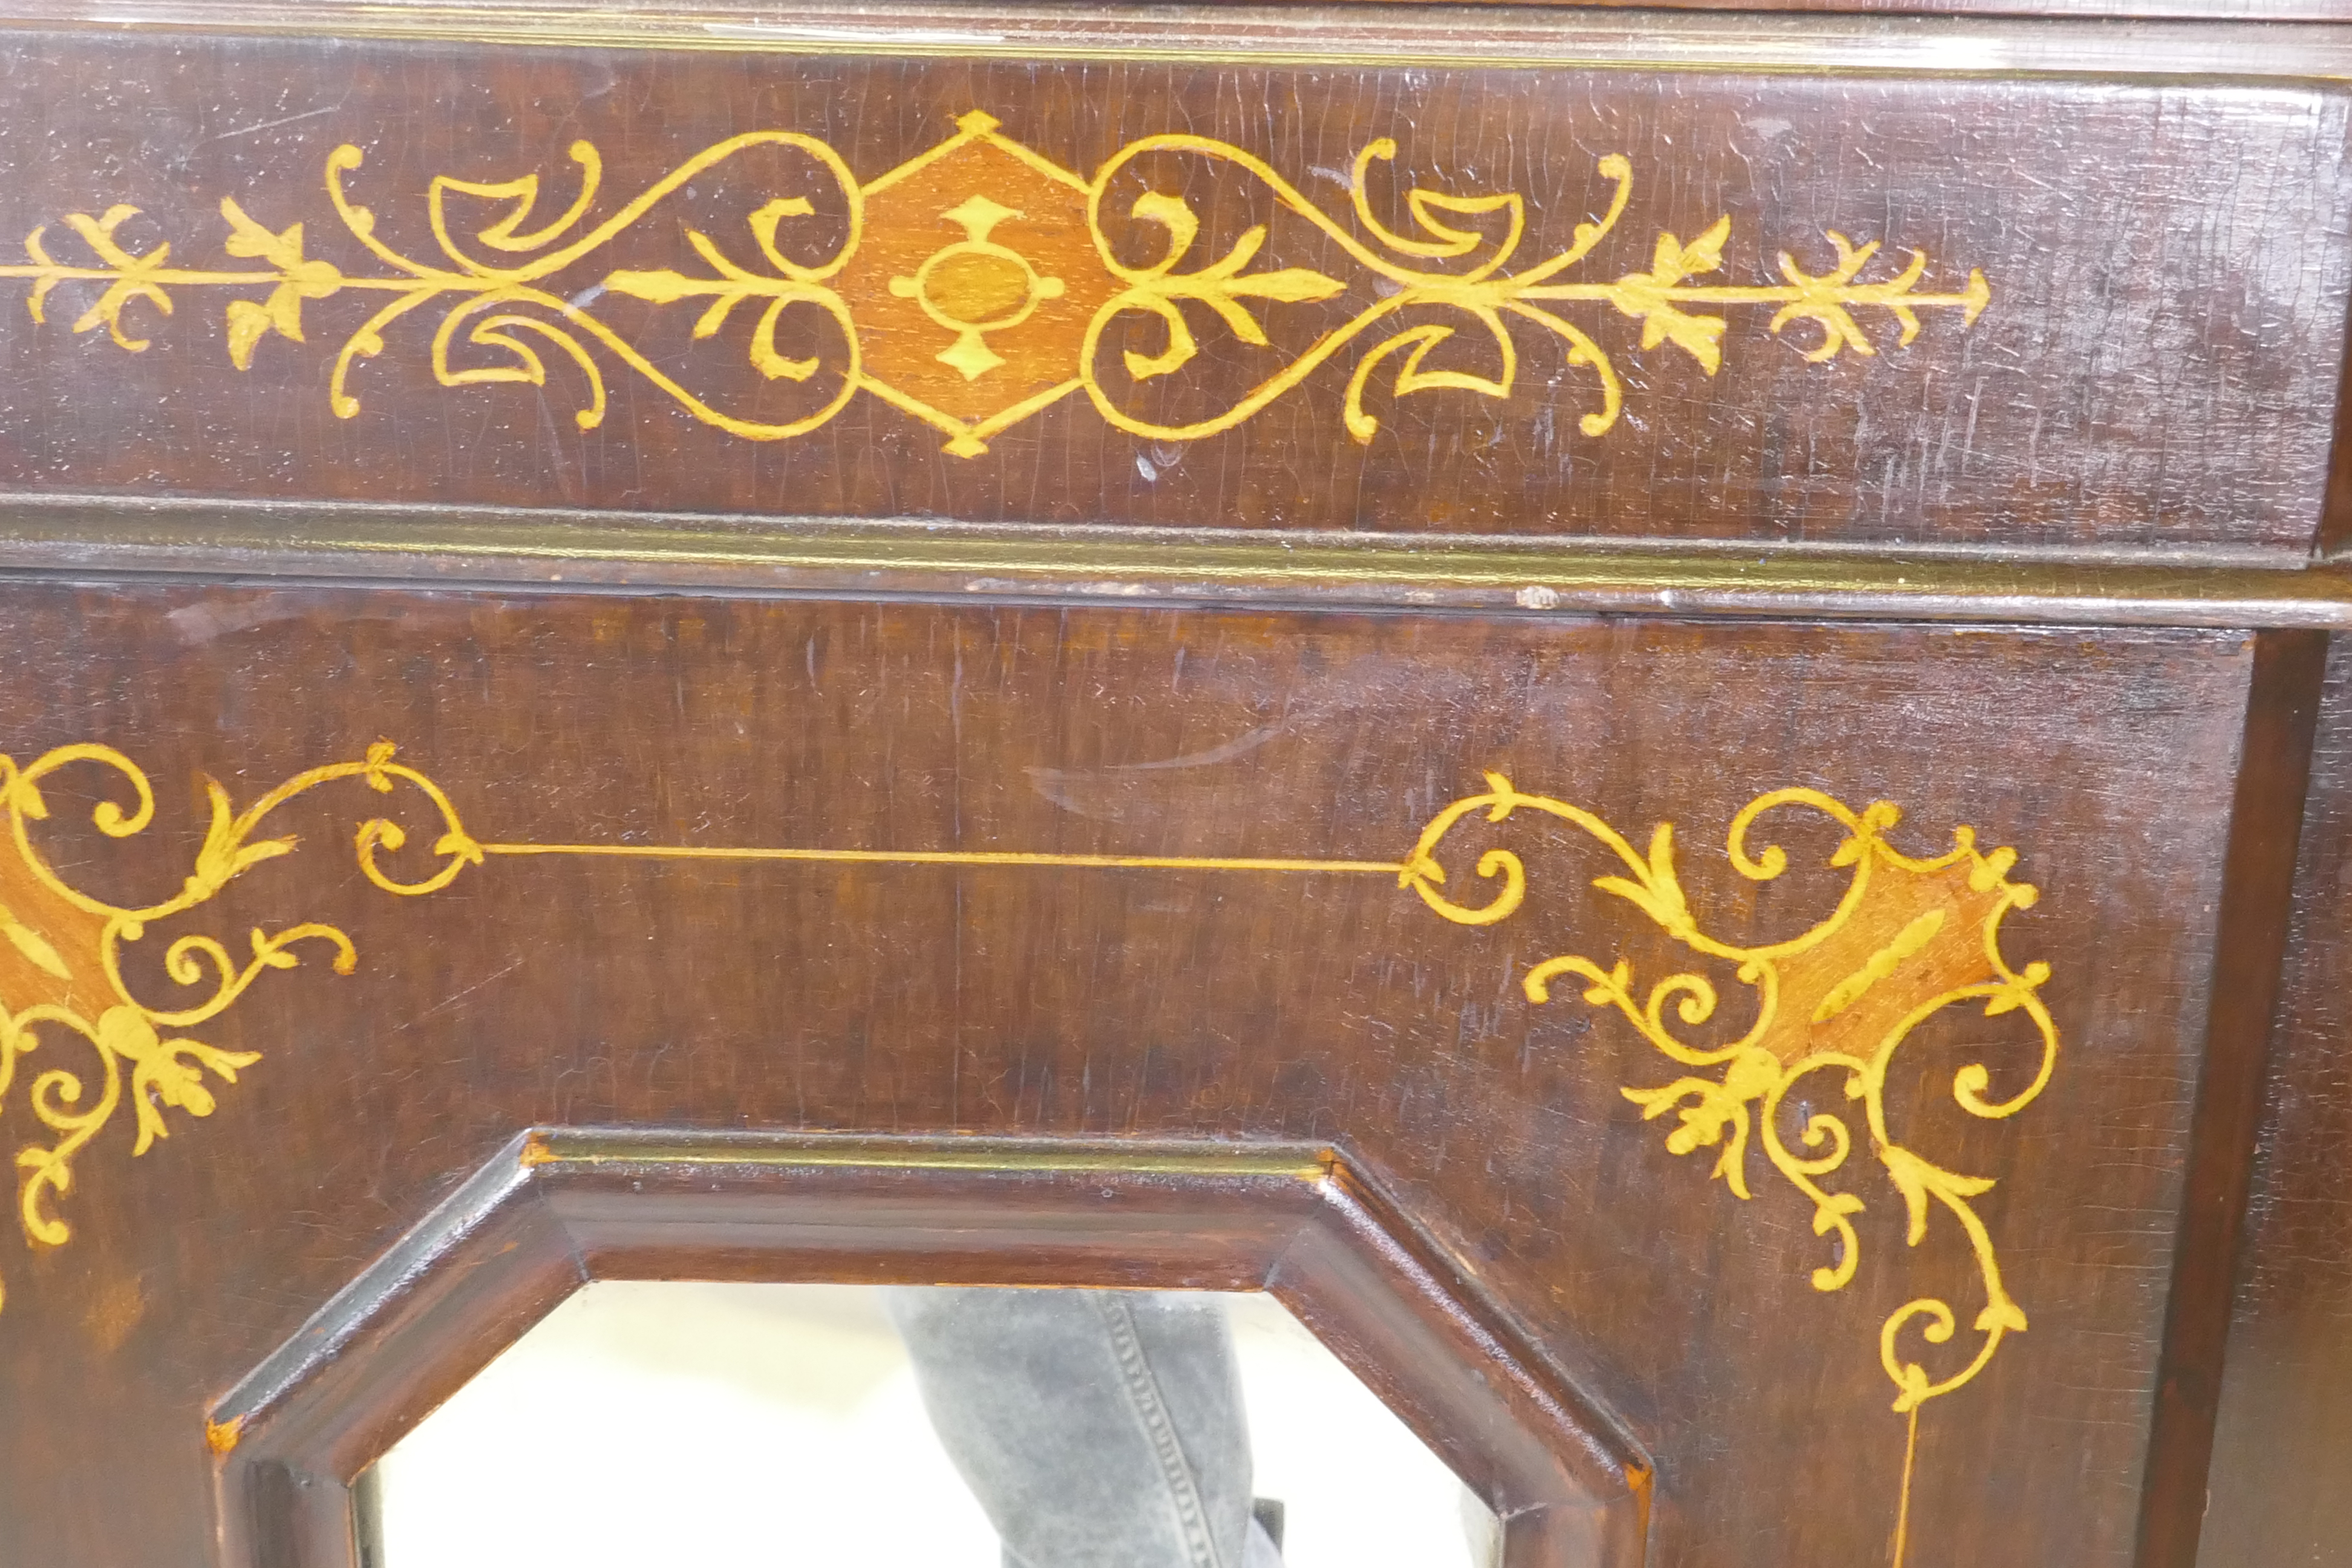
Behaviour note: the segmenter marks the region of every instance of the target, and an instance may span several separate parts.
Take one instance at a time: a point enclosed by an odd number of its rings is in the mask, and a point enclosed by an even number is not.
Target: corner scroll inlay
[[[362,824],[353,843],[360,869],[380,889],[409,897],[435,892],[480,858],[437,784],[394,759],[389,742],[373,747],[363,760],[314,768],[286,782],[238,814],[218,783],[207,783],[209,823],[184,884],[167,899],[129,906],[97,898],[65,880],[35,842],[29,827],[51,816],[42,784],[65,768],[84,765],[111,772],[130,795],[131,806],[102,799],[91,815],[98,832],[116,839],[142,834],[154,819],[155,795],[146,774],[121,752],[98,743],[58,747],[23,765],[0,755],[0,808],[7,816],[11,842],[0,860],[0,1097],[37,1049],[69,1038],[87,1053],[83,1064],[49,1066],[34,1077],[26,1099],[44,1132],[17,1150],[20,1221],[29,1241],[62,1246],[72,1233],[53,1205],[72,1190],[75,1160],[127,1103],[135,1122],[134,1157],[170,1133],[169,1110],[205,1118],[216,1108],[211,1079],[232,1083],[259,1055],[217,1048],[188,1034],[227,1010],[268,971],[297,968],[306,950],[325,949],[337,973],[352,973],[358,952],[342,930],[316,921],[250,932],[243,958],[215,936],[186,933],[169,942],[163,958],[167,977],[194,994],[175,1006],[160,1006],[136,994],[122,972],[123,953],[159,923],[199,908],[249,868],[293,850],[293,837],[257,837],[268,818],[293,799],[329,784],[357,779],[380,794],[410,785],[438,813],[444,829],[434,847],[446,861],[425,879],[406,882],[386,872],[377,858],[406,845],[406,830],[379,817]]]
[[[1960,1067],[1951,1083],[1952,1099],[1969,1114],[1995,1121],[2014,1116],[2040,1096],[2055,1068],[2060,1037],[2039,992],[2051,972],[2042,962],[2012,969],[1999,943],[2002,916],[2038,901],[2035,887],[2009,880],[2014,850],[1979,851],[1971,827],[1956,828],[1951,850],[1931,859],[1906,856],[1885,841],[1901,811],[1883,801],[1857,812],[1816,790],[1786,788],[1756,798],[1732,819],[1726,846],[1733,868],[1753,882],[1776,880],[1789,865],[1778,844],[1751,854],[1748,834],[1764,813],[1798,806],[1828,816],[1846,831],[1829,865],[1850,871],[1844,895],[1822,921],[1790,940],[1763,945],[1729,944],[1707,934],[1689,908],[1675,867],[1672,823],[1660,824],[1644,854],[1594,815],[1563,801],[1519,793],[1505,776],[1488,773],[1489,792],[1454,803],[1431,823],[1402,878],[1436,913],[1461,924],[1487,925],[1513,914],[1526,897],[1525,868],[1511,849],[1488,849],[1475,869],[1500,888],[1485,905],[1454,902],[1434,854],[1450,830],[1472,815],[1499,824],[1524,811],[1568,822],[1601,842],[1624,868],[1593,885],[1624,900],[1696,954],[1736,964],[1738,978],[1755,991],[1756,1018],[1740,1037],[1716,1046],[1688,1042],[1672,1025],[1704,1026],[1718,1012],[1717,987],[1699,972],[1666,974],[1639,995],[1630,964],[1565,954],[1534,965],[1521,983],[1530,1003],[1547,1003],[1558,980],[1580,981],[1585,1002],[1615,1010],[1665,1058],[1691,1071],[1667,1084],[1622,1089],[1646,1120],[1675,1115],[1665,1146],[1675,1155],[1717,1148],[1713,1174],[1747,1200],[1752,1149],[1813,1206],[1813,1233],[1831,1240],[1831,1258],[1811,1273],[1816,1290],[1837,1291],[1853,1278],[1862,1252],[1852,1217],[1864,1207],[1863,1197],[1822,1184],[1844,1168],[1856,1141],[1844,1117],[1817,1110],[1790,1137],[1783,1107],[1802,1081],[1820,1073],[1859,1108],[1871,1152],[1905,1205],[1909,1245],[1921,1244],[1938,1208],[1960,1227],[1975,1259],[1983,1304],[1970,1325],[1983,1338],[1970,1361],[1939,1377],[1903,1352],[1900,1336],[1916,1324],[1932,1344],[1949,1342],[1959,1319],[1946,1301],[1924,1297],[1901,1306],[1881,1327],[1880,1353],[1901,1414],[1965,1385],[1986,1368],[2007,1333],[2024,1331],[2027,1319],[2004,1287],[1992,1238],[1971,1201],[1992,1190],[1993,1180],[1947,1170],[1909,1147],[1890,1123],[1885,1091],[1891,1061],[1922,1022],[1946,1009],[1979,1002],[1986,1016],[2020,1014],[2040,1048],[2030,1081],[1990,1100],[1991,1072],[1979,1062]]]
[[[1962,1005],[2023,1020],[2039,1051],[2028,1080],[1995,1092],[1991,1068],[1971,1061],[1953,1073],[1949,1093],[1964,1112],[1991,1121],[2013,1117],[2039,1098],[2056,1068],[2060,1036],[2041,994],[2048,964],[2011,965],[2000,945],[2003,916],[2037,901],[2033,886],[2011,880],[2013,849],[1979,850],[1973,829],[1958,826],[1946,854],[1914,858],[1887,842],[1902,813],[1884,801],[1857,811],[1811,788],[1779,789],[1753,799],[1730,822],[1725,849],[1737,873],[1759,884],[1779,879],[1790,864],[1780,845],[1750,845],[1759,818],[1790,807],[1823,814],[1844,831],[1827,863],[1849,877],[1833,910],[1791,939],[1750,946],[1711,936],[1691,909],[1675,867],[1674,824],[1660,823],[1643,851],[1585,807],[1519,790],[1502,773],[1436,814],[1402,860],[488,841],[475,837],[443,789],[380,741],[361,758],[302,772],[238,813],[218,784],[206,784],[209,823],[191,873],[176,894],[144,906],[105,902],[65,881],[31,832],[52,815],[43,784],[70,767],[112,774],[118,799],[100,799],[91,819],[100,835],[124,839],[149,827],[157,805],[149,779],[123,752],[101,744],[65,745],[22,765],[0,756],[0,802],[12,833],[0,875],[0,1097],[28,1057],[71,1043],[92,1065],[47,1067],[27,1095],[40,1133],[18,1150],[21,1225],[35,1244],[62,1245],[71,1234],[53,1205],[71,1190],[74,1163],[128,1102],[135,1123],[134,1157],[171,1131],[166,1113],[212,1114],[215,1082],[231,1083],[260,1056],[215,1047],[188,1033],[226,1011],[267,971],[296,968],[305,947],[323,948],[338,974],[353,973],[358,951],[343,931],[319,922],[251,931],[244,959],[209,934],[180,935],[163,952],[165,974],[199,995],[177,1008],[142,999],[124,978],[121,955],[159,922],[196,910],[247,869],[293,850],[291,837],[258,837],[266,820],[297,796],[353,780],[382,795],[410,791],[429,812],[430,843],[384,816],[361,821],[352,842],[362,872],[393,895],[425,896],[504,858],[525,856],[1391,878],[1448,922],[1484,928],[1518,914],[1528,892],[1524,860],[1510,847],[1487,847],[1474,863],[1492,897],[1457,899],[1440,854],[1459,826],[1549,817],[1591,837],[1618,863],[1594,882],[1700,957],[1728,963],[1755,997],[1755,1019],[1737,1039],[1705,1045],[1680,1034],[1717,1016],[1717,986],[1698,971],[1670,973],[1638,990],[1630,964],[1570,954],[1538,962],[1519,979],[1529,1003],[1549,1003],[1556,982],[1571,978],[1685,1073],[1664,1083],[1622,1087],[1646,1121],[1674,1116],[1669,1152],[1717,1150],[1714,1174],[1748,1200],[1755,1152],[1812,1207],[1812,1231],[1829,1244],[1811,1279],[1821,1292],[1842,1290],[1860,1266],[1862,1194],[1832,1184],[1863,1139],[1904,1207],[1911,1246],[1924,1242],[1938,1212],[1966,1238],[1980,1298],[1973,1353],[1937,1373],[1909,1334],[1933,1348],[1953,1341],[1962,1314],[1937,1294],[1909,1300],[1880,1325],[1877,1352],[1910,1430],[1894,1560],[1902,1563],[1919,1409],[1974,1381],[2028,1320],[2004,1283],[1991,1231],[1978,1205],[1995,1179],[1950,1170],[1911,1147],[1889,1114],[1888,1066],[1921,1023]],[[1803,1109],[1817,1079],[1857,1108],[1847,1114]],[[426,863],[404,877],[387,862],[423,855]]]

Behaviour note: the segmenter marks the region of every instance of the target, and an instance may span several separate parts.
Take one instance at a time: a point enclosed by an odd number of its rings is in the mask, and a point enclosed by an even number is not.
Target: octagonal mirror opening
[[[898,1347],[919,1340],[924,1302],[961,1303],[934,1318],[948,1344],[906,1356],[933,1431],[989,1402],[942,1391],[922,1364],[964,1370],[985,1359],[951,1342],[991,1315],[981,1304],[1023,1301],[1127,1321],[1126,1363],[1115,1331],[1096,1340],[1110,1387],[1130,1379],[1146,1320],[1175,1331],[1209,1321],[1242,1384],[1230,1428],[1278,1448],[1273,1431],[1302,1410],[1376,1409],[1433,1467],[1451,1550],[1479,1568],[1634,1568],[1644,1557],[1650,1468],[1627,1431],[1483,1292],[1423,1229],[1332,1149],[1288,1144],[1081,1142],[552,1129],[526,1131],[488,1161],[215,1405],[209,1417],[224,1568],[425,1568],[403,1558],[402,1478],[433,1445],[436,1409],[465,1410],[470,1383],[493,1390],[538,1352],[507,1353],[546,1321],[551,1349],[636,1289],[699,1291],[715,1305],[727,1286],[765,1286],[858,1318],[872,1352],[877,1310]],[[1250,1400],[1239,1318],[1355,1386],[1355,1394]],[[1285,1505],[1279,1532],[1252,1461],[1206,1483],[1249,1495],[1246,1526],[1222,1513],[1242,1568],[1273,1568],[1264,1551],[1277,1532],[1307,1550]],[[993,1533],[1009,1495],[966,1431],[939,1446]],[[617,1444],[661,1439],[608,1418],[603,1427]],[[1454,1478],[1477,1500],[1465,1533]],[[1476,1528],[1482,1513],[1498,1525],[1499,1551]],[[1140,1369],[1181,1381],[1183,1361]],[[1286,1457],[1272,1473],[1302,1475]]]
[[[858,1563],[871,1568],[1053,1568],[1076,1563],[1218,1568],[1495,1568],[1502,1536],[1496,1515],[1329,1350],[1267,1293],[964,1287],[598,1281],[571,1297],[404,1437],[362,1478],[363,1557],[374,1568],[496,1568],[535,1558],[586,1568],[638,1568],[645,1563]]]

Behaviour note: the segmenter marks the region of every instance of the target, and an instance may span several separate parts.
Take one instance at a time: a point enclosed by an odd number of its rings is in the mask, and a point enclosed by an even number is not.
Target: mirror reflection
[[[1497,1542],[1494,1518],[1368,1388],[1276,1302],[1263,1294],[990,1288],[597,1282],[573,1296],[387,1453],[373,1472],[373,1568],[509,1568],[515,1561],[562,1562],[572,1568],[686,1568],[800,1563],[901,1568],[1492,1568]]]

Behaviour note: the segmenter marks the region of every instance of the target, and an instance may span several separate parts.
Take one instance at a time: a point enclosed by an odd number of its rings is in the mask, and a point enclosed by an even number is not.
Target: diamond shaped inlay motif
[[[21,265],[0,265],[0,280],[24,281],[37,322],[55,294],[73,300],[72,327],[144,353],[142,321],[173,310],[174,290],[224,289],[227,358],[245,372],[275,337],[304,343],[306,305],[353,293],[383,301],[338,352],[326,381],[336,416],[359,416],[354,378],[401,321],[441,312],[428,341],[435,380],[450,387],[520,383],[578,388],[575,423],[593,429],[607,417],[606,374],[619,365],[660,390],[699,422],[748,440],[790,439],[821,428],[865,392],[948,434],[948,452],[972,458],[1000,431],[1076,392],[1109,426],[1152,442],[1192,441],[1236,428],[1315,376],[1339,384],[1343,429],[1359,444],[1373,441],[1389,402],[1428,392],[1513,401],[1527,345],[1546,346],[1584,379],[1583,436],[1599,438],[1617,425],[1626,391],[1611,350],[1592,335],[1614,313],[1640,321],[1639,351],[1672,347],[1713,376],[1723,367],[1728,310],[1773,308],[1769,330],[1801,329],[1807,360],[1877,354],[1865,321],[1892,324],[1896,344],[1913,342],[1927,310],[1953,310],[1972,324],[1991,299],[1981,271],[1951,293],[1925,290],[1925,253],[1890,270],[1878,244],[1826,230],[1831,265],[1815,274],[1783,251],[1775,281],[1726,281],[1728,215],[1689,238],[1657,233],[1647,269],[1596,278],[1586,265],[1628,209],[1635,174],[1622,153],[1598,160],[1601,200],[1541,215],[1517,192],[1460,195],[1394,180],[1395,141],[1375,137],[1355,153],[1344,209],[1328,210],[1247,147],[1184,132],[1139,137],[1083,176],[1000,133],[995,117],[974,110],[939,144],[864,183],[829,142],[796,130],[751,130],[702,149],[619,206],[602,199],[603,159],[590,142],[573,143],[579,194],[549,219],[536,173],[498,182],[435,176],[422,205],[439,255],[397,251],[345,188],[367,154],[346,143],[327,157],[327,192],[344,232],[318,257],[300,220],[275,231],[225,198],[226,266],[174,265],[169,243],[133,252],[121,228],[138,210],[124,204],[31,229]],[[741,230],[683,233],[695,259],[652,269],[598,270],[597,258],[626,233],[671,222],[656,209],[721,169],[751,181]],[[725,385],[695,385],[666,344],[649,348],[591,307],[604,294],[691,308],[691,339],[739,336],[747,362]],[[1537,218],[1570,229],[1549,255],[1520,257]],[[1149,412],[1160,377],[1192,413],[1179,420]],[[1286,251],[1317,266],[1273,264]]]
[[[837,286],[857,300],[863,376],[869,390],[951,433],[950,452],[977,455],[992,434],[1081,387],[1073,351],[1096,313],[1119,290],[1117,279],[1102,266],[1088,222],[1088,188],[1083,178],[998,135],[993,117],[975,112],[959,120],[959,135],[865,187],[865,234]]]

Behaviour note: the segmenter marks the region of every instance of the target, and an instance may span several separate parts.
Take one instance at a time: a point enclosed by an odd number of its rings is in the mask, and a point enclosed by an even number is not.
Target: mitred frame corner
[[[362,1568],[357,1480],[396,1440],[573,1290],[596,1279],[1054,1285],[1269,1291],[1331,1347],[1505,1521],[1505,1568],[1640,1568],[1645,1555],[1651,1467],[1621,1424],[1581,1392],[1341,1155],[1315,1145],[889,1138],[559,1129],[530,1131],[509,1143],[236,1386],[210,1412],[224,1568]]]

